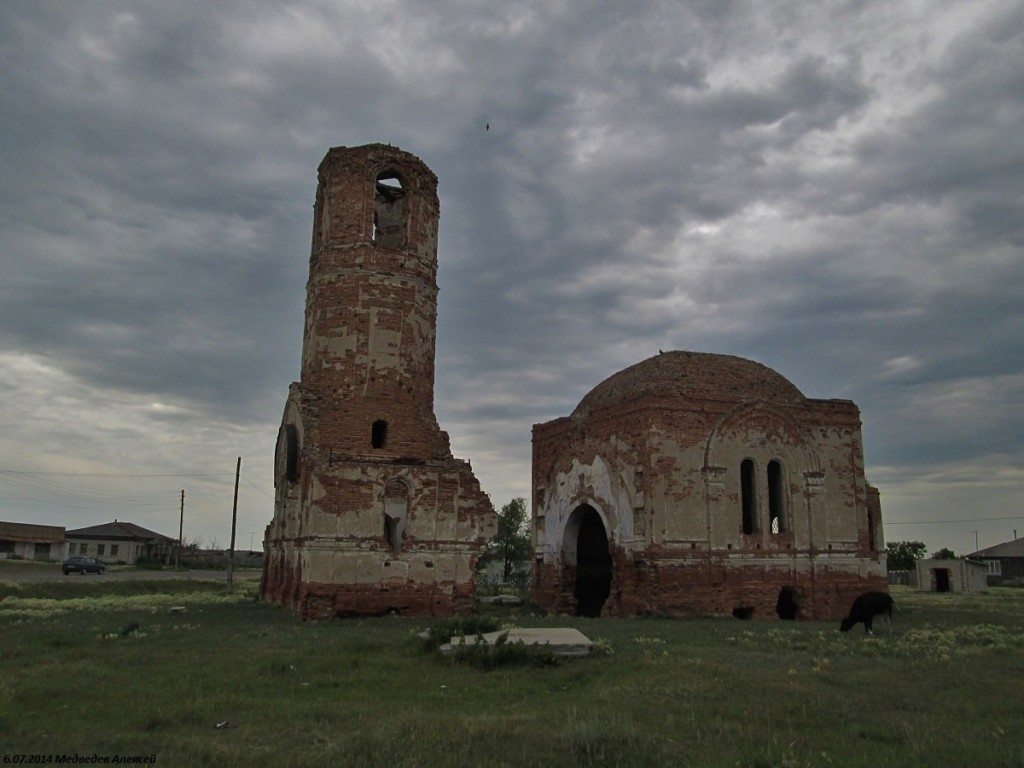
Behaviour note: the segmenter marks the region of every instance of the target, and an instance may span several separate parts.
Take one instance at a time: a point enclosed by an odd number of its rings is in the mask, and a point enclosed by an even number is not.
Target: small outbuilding
[[[987,591],[986,568],[983,563],[963,558],[957,559],[920,559],[916,561],[917,583],[919,591],[935,592],[966,593]]]

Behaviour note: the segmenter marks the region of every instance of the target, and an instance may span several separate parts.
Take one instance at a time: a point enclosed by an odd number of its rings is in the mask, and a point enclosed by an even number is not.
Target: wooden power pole
[[[175,569],[180,570],[180,558],[182,546],[183,520],[185,491],[184,488],[181,492],[179,528],[179,536],[176,557]]]
[[[232,518],[227,582],[230,589],[233,585],[233,578],[235,547],[237,512],[237,504],[241,461],[241,457],[238,457],[236,465],[236,472],[234,490],[234,496]]]

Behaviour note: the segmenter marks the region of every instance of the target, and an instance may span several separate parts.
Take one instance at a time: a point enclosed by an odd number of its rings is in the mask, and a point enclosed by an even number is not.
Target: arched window
[[[297,428],[292,424],[283,424],[279,431],[278,440],[275,452],[275,486],[279,486],[283,480],[292,483],[298,481],[299,473],[298,456],[299,452],[298,435]]]
[[[782,533],[788,529],[785,511],[784,475],[781,463],[775,459],[768,463],[767,470],[770,532],[774,534]]]
[[[387,438],[388,423],[384,420],[378,420],[372,423],[371,436],[371,444],[374,449],[381,449],[385,447]]]
[[[405,247],[407,225],[406,218],[405,191],[399,174],[392,170],[386,170],[378,174],[375,183],[375,199],[373,221],[373,242],[380,247],[396,249]]]
[[[405,537],[405,530],[408,516],[409,496],[409,488],[404,482],[396,478],[391,480],[385,487],[384,536],[385,543],[396,553],[400,551]]]
[[[329,234],[329,216],[325,211],[325,193],[322,179],[318,186],[314,206],[314,225],[313,229],[310,260],[312,265],[316,263],[322,250],[324,242]]]
[[[742,532],[749,535],[755,533],[757,529],[756,475],[754,461],[746,458],[741,464],[741,494],[742,516]]]

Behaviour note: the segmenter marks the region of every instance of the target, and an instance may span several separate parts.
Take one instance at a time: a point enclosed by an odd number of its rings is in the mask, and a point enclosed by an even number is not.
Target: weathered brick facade
[[[865,480],[859,411],[851,401],[806,399],[788,380],[761,364],[732,356],[670,351],[623,370],[592,389],[570,416],[533,426],[534,600],[551,610],[596,615],[672,614],[729,615],[759,618],[835,618],[843,615],[854,597],[862,591],[887,588],[879,495]]]
[[[437,243],[439,208],[436,176],[416,157],[389,145],[332,148],[321,163],[315,206],[300,381],[291,385],[277,442],[275,515],[266,532],[266,558],[261,591],[264,599],[291,606],[307,618],[385,613],[448,614],[473,607],[476,560],[495,529],[496,515],[467,462],[452,457],[448,435],[440,429],[434,411]]]

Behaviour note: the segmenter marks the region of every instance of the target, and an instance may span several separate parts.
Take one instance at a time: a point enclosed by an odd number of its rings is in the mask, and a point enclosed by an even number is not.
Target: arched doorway
[[[606,530],[600,514],[591,506],[585,504],[575,510],[566,529],[566,552],[570,560],[575,553],[575,580],[574,593],[577,615],[595,617],[599,615],[610,593],[612,576],[612,562]]]

